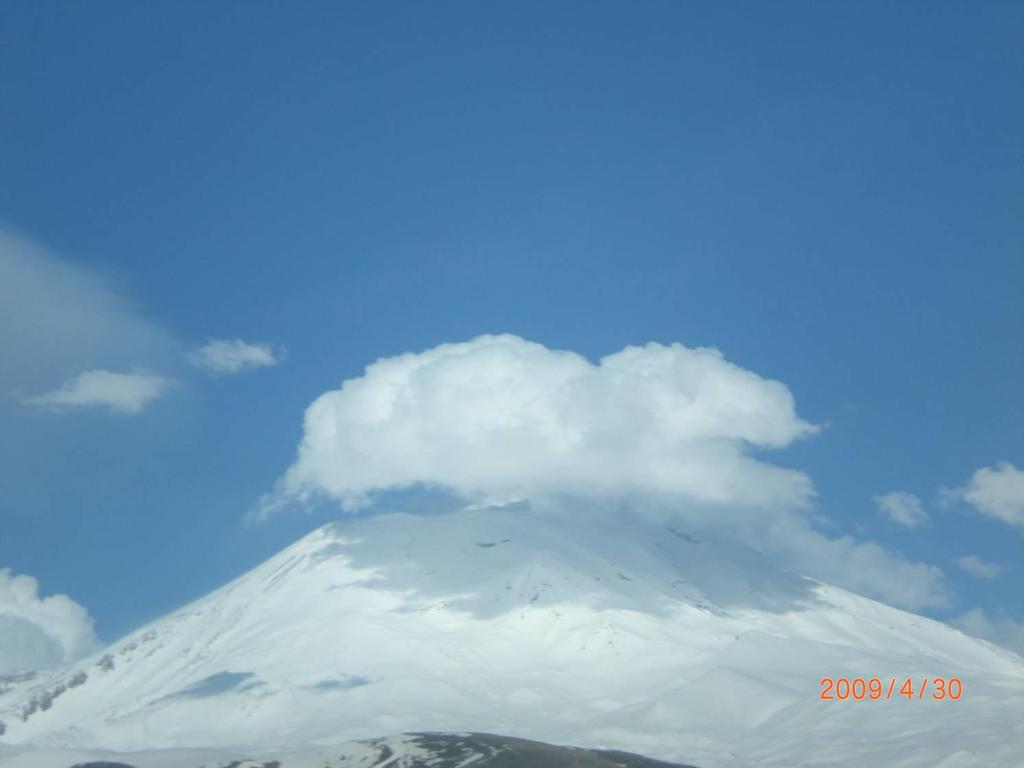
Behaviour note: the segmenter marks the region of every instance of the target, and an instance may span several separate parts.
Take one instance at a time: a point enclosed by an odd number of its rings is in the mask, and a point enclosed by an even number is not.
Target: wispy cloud
[[[82,371],[103,370],[162,369],[177,357],[177,344],[172,334],[145,316],[136,303],[108,276],[56,256],[35,242],[0,231],[0,380],[8,391],[37,392]]]
[[[949,605],[949,594],[942,570],[935,565],[910,561],[900,554],[873,541],[861,541],[849,536],[831,538],[813,529],[802,519],[790,515],[781,517],[755,542],[758,549],[781,554],[793,569],[813,578],[910,610]]]
[[[873,500],[880,511],[887,515],[889,519],[901,526],[912,529],[924,526],[929,522],[930,518],[928,514],[924,509],[920,499],[913,494],[905,492],[891,492],[886,494],[875,496]]]
[[[210,339],[202,346],[188,354],[187,358],[191,364],[214,375],[231,375],[258,368],[279,365],[283,359],[283,350],[267,343],[252,343],[241,340]]]
[[[171,384],[170,380],[155,374],[142,372],[120,373],[104,370],[89,370],[81,373],[56,390],[25,398],[23,402],[29,405],[58,410],[75,408],[104,407],[113,412],[131,415],[138,414],[151,402],[166,392]]]
[[[1005,615],[990,616],[982,609],[976,608],[954,619],[950,623],[966,633],[1003,646],[1020,654],[1024,655],[1024,622],[1019,622]]]
[[[64,594],[40,598],[38,581],[28,575],[13,575],[8,569],[0,569],[0,673],[32,669],[45,669],[71,662],[95,649],[97,644],[92,621],[87,611]]]
[[[1002,573],[1003,567],[997,564],[985,561],[973,555],[965,555],[956,560],[957,565],[966,572],[975,577],[983,579],[995,579]]]

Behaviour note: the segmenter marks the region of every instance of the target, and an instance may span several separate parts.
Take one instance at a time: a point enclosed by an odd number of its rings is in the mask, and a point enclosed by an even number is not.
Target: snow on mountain
[[[443,515],[392,514],[352,519],[321,528],[223,588],[133,633],[91,659],[53,673],[0,680],[0,743],[36,748],[146,750],[194,747],[271,751],[307,749],[409,731],[502,733],[546,742],[625,750],[705,768],[880,765],[914,767],[1024,766],[1024,659],[936,622],[784,571],[750,548],[704,531],[629,517],[597,516],[588,521],[505,510],[470,510]],[[821,677],[960,678],[965,692],[958,701],[895,697],[887,701],[819,701]]]
[[[659,761],[620,751],[606,751],[553,745],[522,739],[475,733],[409,733],[391,737],[344,743],[324,748],[263,754],[258,757],[248,757],[240,753],[177,749],[136,753],[109,753],[66,750],[39,750],[25,751],[0,763],[7,768],[180,768],[344,768],[695,768],[691,766]]]

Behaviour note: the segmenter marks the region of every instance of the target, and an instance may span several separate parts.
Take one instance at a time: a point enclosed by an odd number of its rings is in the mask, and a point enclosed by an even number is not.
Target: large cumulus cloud
[[[811,482],[803,473],[753,457],[752,449],[781,448],[817,429],[796,415],[793,398],[786,387],[728,362],[717,350],[658,344],[627,348],[593,363],[576,353],[552,350],[511,335],[483,336],[464,343],[444,344],[421,353],[382,359],[367,367],[363,375],[317,398],[306,412],[303,437],[297,459],[259,509],[263,516],[286,504],[324,492],[352,511],[366,505],[373,491],[425,484],[442,486],[472,499],[564,494],[604,497],[640,492],[669,495],[701,504],[752,507],[800,507],[814,494]]]
[[[65,595],[40,597],[38,582],[28,575],[15,575],[6,569],[0,569],[0,674],[23,670],[52,668],[73,661],[95,649],[97,643],[91,618],[84,608]]]
[[[798,416],[788,388],[727,361],[718,350],[656,344],[626,348],[594,363],[573,352],[552,350],[511,335],[500,334],[376,361],[359,376],[318,397],[307,409],[297,459],[252,513],[258,518],[323,495],[353,512],[372,502],[375,492],[421,485],[442,487],[478,505],[525,498],[537,509],[585,508],[593,513],[625,501],[636,514],[679,517],[735,535],[800,572],[912,610],[946,604],[948,597],[940,568],[911,561],[873,542],[827,537],[813,527],[813,484],[804,473],[769,462],[764,456],[818,430]]]

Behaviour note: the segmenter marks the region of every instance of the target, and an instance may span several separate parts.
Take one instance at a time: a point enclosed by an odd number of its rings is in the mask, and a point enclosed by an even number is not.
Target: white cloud
[[[1004,615],[990,618],[983,609],[976,608],[949,622],[966,633],[989,641],[1007,648],[1019,654],[1024,655],[1024,622],[1018,622]]]
[[[195,366],[215,375],[237,374],[244,371],[262,367],[278,365],[283,359],[283,351],[277,351],[268,343],[250,343],[239,339],[231,340],[209,339],[207,343],[187,355],[189,361]]]
[[[90,370],[79,374],[58,389],[23,399],[26,404],[56,409],[95,407],[105,407],[114,412],[133,415],[141,412],[148,404],[166,391],[171,383],[167,378],[145,372],[119,373],[103,370]]]
[[[0,524],[18,508],[46,514],[57,488],[66,487],[69,478],[83,477],[80,439],[89,439],[94,458],[132,455],[141,457],[145,451],[185,426],[182,419],[164,418],[159,430],[118,430],[116,434],[106,434],[104,425],[92,419],[68,421],[41,417],[25,401],[42,393],[75,392],[76,377],[85,372],[173,371],[180,363],[180,349],[173,335],[148,317],[115,279],[98,268],[59,257],[32,241],[0,230],[0,485],[4,491],[0,510]],[[163,414],[172,417],[182,414],[178,405]],[[122,398],[114,401],[127,407],[131,401]]]
[[[894,522],[906,528],[915,528],[923,526],[929,522],[929,516],[923,507],[919,498],[910,493],[902,492],[893,492],[873,497],[876,506]]]
[[[832,539],[812,529],[804,520],[790,516],[780,516],[772,524],[771,530],[764,534],[758,544],[762,548],[783,556],[793,569],[823,582],[836,585],[905,609],[914,610],[948,605],[949,597],[941,569],[933,565],[910,561],[874,542],[856,540],[848,536]]]
[[[0,231],[0,382],[8,394],[19,392],[36,392],[85,370],[123,370],[142,366],[156,369],[176,358],[176,344],[172,335],[145,317],[133,301],[109,277],[56,256],[34,242]]]
[[[307,410],[297,460],[252,515],[259,518],[322,494],[352,511],[370,502],[373,492],[422,484],[454,491],[474,506],[528,499],[540,507],[559,508],[570,499],[595,515],[625,499],[636,514],[689,518],[743,540],[802,574],[912,610],[948,604],[943,572],[935,566],[912,562],[874,542],[829,537],[814,530],[806,516],[814,489],[807,475],[751,456],[752,449],[781,448],[817,430],[797,416],[789,389],[726,361],[717,350],[655,344],[627,348],[594,364],[579,355],[506,336],[482,336],[471,341],[376,361],[359,376],[318,397]]]
[[[975,577],[985,579],[995,579],[1003,570],[1002,566],[982,560],[974,555],[965,555],[956,560],[957,565],[966,572]]]
[[[781,448],[818,429],[797,417],[788,388],[726,361],[718,350],[658,344],[626,348],[594,364],[576,353],[551,350],[511,335],[489,336],[380,360],[367,367],[364,374],[317,398],[308,408],[297,459],[256,513],[262,517],[290,503],[326,493],[351,511],[365,505],[371,492],[423,484],[445,487],[472,500],[564,494],[585,497],[606,497],[639,492],[658,494],[718,507],[779,508],[804,506],[814,493],[808,476],[750,456],[751,449]]]
[[[43,598],[39,597],[37,580],[27,575],[12,575],[8,569],[0,569],[0,674],[22,670],[50,668],[73,661],[96,649],[97,643],[91,618],[86,610],[65,595],[55,595]]]
[[[953,492],[981,513],[992,517],[1011,525],[1024,527],[1024,470],[1020,470],[1006,461],[993,468],[981,468],[974,473],[967,487]]]

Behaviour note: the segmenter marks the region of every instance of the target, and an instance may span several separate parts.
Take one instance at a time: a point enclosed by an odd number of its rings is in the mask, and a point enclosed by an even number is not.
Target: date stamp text
[[[921,700],[928,698],[937,701],[947,700],[956,701],[961,699],[964,690],[962,681],[958,677],[946,678],[939,677],[907,678],[900,679],[893,677],[888,679],[855,677],[851,678],[843,677],[838,678],[824,677],[819,682],[820,690],[819,699],[823,701],[861,701],[866,700],[873,701],[897,699],[912,700]]]

